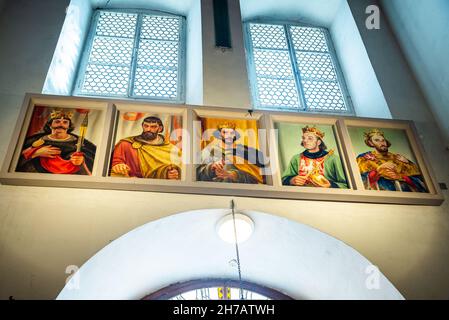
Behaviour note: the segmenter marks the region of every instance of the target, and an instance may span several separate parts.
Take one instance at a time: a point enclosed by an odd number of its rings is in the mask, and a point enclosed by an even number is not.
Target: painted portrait
[[[119,112],[119,120],[117,125],[115,145],[112,154],[110,169],[110,176],[115,177],[180,180],[182,172],[182,116],[178,115],[145,113],[139,112]]]
[[[348,129],[356,157],[357,164],[366,190],[371,190],[409,192],[428,192],[427,187],[422,174],[409,143],[405,130],[385,128],[349,127]]]
[[[229,183],[262,184],[266,184],[266,169],[264,153],[260,148],[258,125],[256,120],[231,119],[215,118],[200,118],[201,133],[200,152],[196,174],[198,181],[205,181]]]
[[[346,176],[337,145],[332,125],[324,125],[300,123],[290,123],[276,122],[275,127],[278,131],[278,151],[280,164],[282,184],[286,186],[326,188],[336,188],[347,189],[348,185]]]
[[[92,175],[95,157],[97,143],[100,139],[101,130],[98,129],[102,111],[77,108],[66,108],[43,106],[35,106],[32,115],[16,170],[18,172],[28,172],[60,174]]]

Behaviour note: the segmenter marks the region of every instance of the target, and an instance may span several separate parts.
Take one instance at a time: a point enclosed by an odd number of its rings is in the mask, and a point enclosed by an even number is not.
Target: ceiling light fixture
[[[254,226],[254,222],[248,216],[238,213],[230,214],[225,216],[220,219],[217,225],[217,232],[221,239],[226,242],[231,244],[238,243],[242,243],[249,239],[253,232]],[[235,228],[233,227],[235,222]]]
[[[231,209],[232,213],[225,216],[220,219],[217,225],[217,232],[221,239],[224,241],[235,245],[236,256],[235,260],[237,264],[239,281],[240,285],[240,299],[244,300],[242,284],[241,266],[240,261],[239,250],[239,246],[238,244],[248,240],[252,233],[254,228],[254,224],[252,220],[248,216],[238,213],[236,214],[234,210],[234,202],[235,201],[231,200]]]

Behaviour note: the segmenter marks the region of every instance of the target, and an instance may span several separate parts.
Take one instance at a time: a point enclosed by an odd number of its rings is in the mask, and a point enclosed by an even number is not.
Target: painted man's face
[[[221,128],[220,134],[222,138],[222,140],[226,143],[233,143],[236,137],[236,134],[234,129],[230,128],[223,128],[222,130]]]
[[[161,127],[158,123],[154,122],[151,123],[147,122],[143,122],[142,126],[143,130],[142,137],[146,140],[150,141],[156,139],[158,135],[161,131]]]
[[[57,133],[65,133],[68,131],[70,124],[70,120],[62,118],[58,118],[60,119],[54,119],[51,124],[52,133],[54,134]]]
[[[318,146],[322,143],[321,142],[316,135],[310,132],[304,132],[302,136],[302,145],[305,149],[310,150],[315,150],[320,147]]]
[[[387,152],[388,150],[388,143],[386,139],[381,135],[373,135],[370,140],[373,146],[377,151],[382,152]]]

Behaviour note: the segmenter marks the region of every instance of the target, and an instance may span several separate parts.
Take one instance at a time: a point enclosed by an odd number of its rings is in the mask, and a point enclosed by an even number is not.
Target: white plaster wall
[[[330,30],[334,45],[345,79],[353,105],[355,114],[361,117],[386,118],[391,118],[391,114],[375,73],[372,66],[348,4],[343,0],[331,26]]]
[[[382,1],[383,8],[399,41],[407,59],[425,93],[445,140],[446,146],[449,147],[449,66],[448,62],[449,50],[449,2],[445,0],[429,0],[425,1],[413,0],[391,1]]]
[[[189,12],[194,4],[197,0],[181,0],[183,1],[175,0],[110,0],[112,1],[104,0],[86,0],[91,2],[93,8],[124,8],[141,9],[156,10],[163,11],[186,16]]]
[[[5,186],[0,185],[0,298],[55,298],[63,287],[67,276],[66,267],[70,265],[81,265],[112,240],[143,224],[181,211],[228,207],[231,197],[117,191]],[[311,226],[344,242],[358,251],[375,264],[406,298],[449,298],[449,272],[447,268],[449,257],[449,205],[447,200],[439,207],[384,205],[262,199],[235,197],[237,208],[266,212]],[[16,0],[0,21],[0,71],[0,136],[0,158],[3,159],[25,92],[40,92],[63,24],[65,8],[69,1],[51,0],[34,1],[30,0]],[[373,36],[361,29],[364,24],[364,8],[359,8],[358,0],[350,5],[380,84],[394,117],[408,114],[417,122],[439,180],[448,183],[449,172],[447,155],[438,147],[438,134],[434,132],[435,121],[422,110],[423,114],[415,113],[417,107],[426,102],[403,59],[392,35],[385,29]],[[238,47],[234,47],[232,58],[225,58],[220,70],[230,68],[225,74],[210,74],[218,58],[229,53],[215,53],[210,32],[203,23],[203,51],[205,98],[204,103],[243,106],[249,101],[248,87],[241,84],[246,80],[244,53],[235,54]],[[232,17],[239,16],[234,5]],[[397,63],[390,66],[387,59],[393,59]],[[222,91],[228,91],[228,97],[223,96]],[[207,26],[212,26],[209,16]],[[448,199],[448,191],[443,193]]]
[[[71,95],[76,80],[78,67],[80,58],[83,51],[85,40],[89,30],[92,16],[92,10],[90,2],[85,0],[71,0],[66,12],[66,16],[53,57],[42,91],[42,93],[60,95]]]
[[[330,28],[340,7],[345,1],[343,0],[316,0],[312,1],[306,0],[285,0],[281,1],[271,0],[240,0],[242,16],[243,20],[256,19],[260,19],[301,21],[303,22]]]
[[[197,0],[193,2],[187,17],[187,32],[186,79],[186,104],[203,105],[203,59],[202,36],[201,0]]]

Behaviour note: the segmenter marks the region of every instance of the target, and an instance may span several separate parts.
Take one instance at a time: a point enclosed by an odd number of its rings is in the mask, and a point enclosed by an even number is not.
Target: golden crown
[[[380,131],[382,130],[376,129],[371,129],[370,131],[366,132],[364,132],[364,135],[365,139],[369,139],[373,136],[375,135],[379,135],[384,137],[384,132]]]
[[[53,119],[58,119],[62,118],[71,119],[73,116],[73,112],[61,110],[53,110],[51,114],[50,113],[50,118]]]
[[[231,122],[227,121],[229,122],[223,122],[219,124],[218,124],[217,128],[220,132],[223,129],[231,129],[235,130],[236,126],[235,123]]]
[[[303,127],[302,130],[303,133],[312,133],[319,137],[319,138],[323,139],[325,135],[324,133],[317,128],[316,127],[316,126],[311,127],[309,126],[305,126],[307,127]]]

